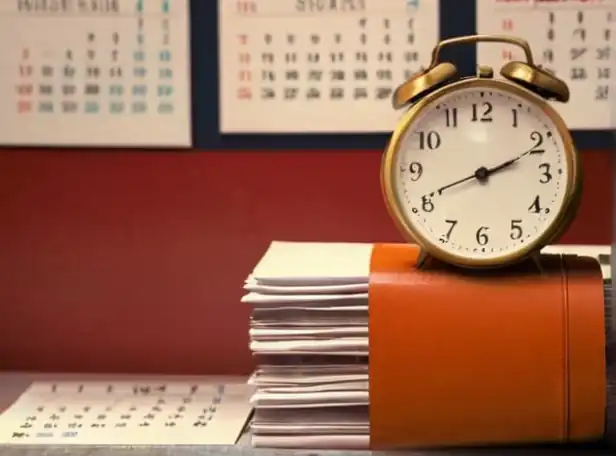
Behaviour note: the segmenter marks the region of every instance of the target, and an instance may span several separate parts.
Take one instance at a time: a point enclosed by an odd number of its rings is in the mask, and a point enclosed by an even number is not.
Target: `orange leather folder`
[[[505,271],[469,272],[435,264],[426,269],[417,269],[418,247],[411,245],[380,244],[375,246],[372,254],[369,293],[370,435],[372,449],[570,442],[601,439],[605,427],[606,381],[603,283],[599,264],[592,258],[554,255],[541,257],[541,269],[532,262]]]

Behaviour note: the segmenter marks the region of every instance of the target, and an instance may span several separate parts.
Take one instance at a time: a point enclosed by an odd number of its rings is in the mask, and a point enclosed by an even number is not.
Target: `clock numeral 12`
[[[492,122],[491,111],[492,113],[493,108],[492,104],[488,102],[484,102],[482,105],[483,109],[483,113],[480,117],[479,112],[479,108],[477,104],[472,104],[472,122],[478,122],[476,121],[485,122]]]

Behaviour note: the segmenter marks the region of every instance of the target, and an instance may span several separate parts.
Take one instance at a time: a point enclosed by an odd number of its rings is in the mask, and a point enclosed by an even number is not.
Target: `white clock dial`
[[[457,89],[433,101],[424,107],[401,136],[392,179],[392,184],[403,216],[413,229],[431,243],[439,245],[441,250],[456,256],[481,260],[495,259],[517,252],[541,238],[559,215],[567,200],[569,168],[565,145],[556,125],[540,106],[512,92],[496,87],[475,87]]]

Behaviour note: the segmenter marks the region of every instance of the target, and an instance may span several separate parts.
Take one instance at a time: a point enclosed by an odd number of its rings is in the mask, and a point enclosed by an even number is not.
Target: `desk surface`
[[[457,451],[423,451],[394,453],[378,452],[304,451],[299,452],[276,450],[254,450],[248,447],[236,446],[172,447],[107,447],[64,447],[60,448],[52,447],[10,447],[0,448],[1,456],[142,456],[274,456],[287,456],[291,455],[310,456],[324,455],[329,456],[366,456],[374,454],[397,454],[413,456],[472,456],[477,455],[494,456],[498,455],[511,456],[518,455],[533,456],[560,455],[567,454],[573,456],[577,455],[600,456],[614,455],[614,452],[604,449],[577,449],[573,450],[553,449],[534,450],[524,449],[473,450]]]
[[[602,448],[589,447],[568,449],[556,448],[531,449],[527,448],[513,449],[486,449],[426,451],[384,452],[354,451],[304,451],[253,449],[249,446],[247,438],[242,438],[238,445],[228,446],[144,446],[134,447],[112,446],[78,446],[74,445],[58,447],[54,446],[10,446],[0,445],[0,456],[7,456],[194,456],[288,456],[292,455],[305,456],[325,455],[330,456],[361,456],[393,454],[399,454],[413,456],[470,456],[481,455],[488,456],[507,455],[542,456],[567,454],[571,456],[583,455],[592,456],[614,456],[614,451]],[[0,413],[16,400],[32,381],[37,380],[65,379],[73,376],[41,374],[5,373],[0,375]],[[117,380],[119,376],[108,376]],[[79,375],[79,379],[89,376]]]

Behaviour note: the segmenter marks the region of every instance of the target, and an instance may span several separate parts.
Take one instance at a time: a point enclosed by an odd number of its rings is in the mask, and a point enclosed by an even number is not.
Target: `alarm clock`
[[[581,192],[581,173],[578,155],[566,124],[549,101],[567,102],[570,94],[566,83],[534,63],[530,46],[522,39],[507,36],[473,35],[441,41],[434,49],[430,66],[396,88],[393,97],[394,109],[408,108],[393,133],[384,154],[381,167],[381,181],[385,203],[392,218],[407,240],[417,243],[422,248],[422,258],[435,258],[452,265],[471,268],[501,267],[520,262],[538,253],[542,247],[557,240],[575,216]],[[480,65],[474,77],[456,78],[456,68],[452,63],[440,61],[440,51],[446,46],[480,42],[502,42],[522,48],[526,61],[508,61],[500,70],[500,77],[496,77],[492,68]]]

